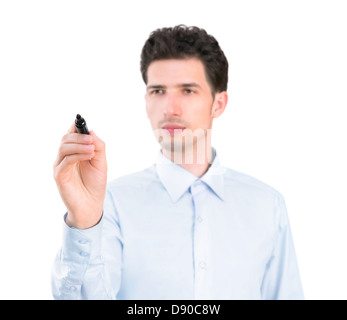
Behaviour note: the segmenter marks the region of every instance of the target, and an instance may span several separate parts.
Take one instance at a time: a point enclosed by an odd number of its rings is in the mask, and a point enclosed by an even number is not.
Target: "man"
[[[228,63],[216,40],[200,28],[181,26],[159,29],[152,33],[144,45],[141,57],[141,71],[146,87],[146,111],[156,138],[161,146],[156,163],[143,171],[118,178],[107,185],[107,168],[104,143],[92,130],[89,135],[77,134],[74,124],[63,138],[54,167],[54,176],[61,196],[66,206],[63,245],[54,263],[52,274],[52,291],[56,299],[301,299],[303,296],[290,228],[284,200],[281,194],[269,186],[253,178],[222,166],[216,151],[211,145],[212,121],[224,112],[227,102]]]

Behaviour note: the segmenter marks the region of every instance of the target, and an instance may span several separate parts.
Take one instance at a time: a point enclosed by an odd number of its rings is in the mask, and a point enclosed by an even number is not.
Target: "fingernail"
[[[92,141],[92,136],[88,135],[84,135],[83,139],[85,142],[89,142]]]

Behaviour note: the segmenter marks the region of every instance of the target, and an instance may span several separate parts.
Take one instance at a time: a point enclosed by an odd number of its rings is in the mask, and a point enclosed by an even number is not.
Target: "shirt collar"
[[[165,188],[168,192],[173,202],[176,202],[195,181],[202,181],[222,200],[224,200],[224,178],[225,168],[220,163],[218,155],[215,149],[212,146],[212,150],[214,157],[213,162],[205,174],[200,179],[177,164],[173,162],[165,156],[159,151],[157,156],[156,163],[155,163],[158,176]]]

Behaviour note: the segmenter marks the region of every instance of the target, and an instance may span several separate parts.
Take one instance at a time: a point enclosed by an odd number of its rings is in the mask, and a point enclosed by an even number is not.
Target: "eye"
[[[165,92],[164,91],[163,89],[154,89],[156,90],[152,90],[151,93],[153,95],[161,95]]]
[[[194,94],[196,92],[190,89],[186,88],[185,90],[184,88],[184,93],[188,95]]]

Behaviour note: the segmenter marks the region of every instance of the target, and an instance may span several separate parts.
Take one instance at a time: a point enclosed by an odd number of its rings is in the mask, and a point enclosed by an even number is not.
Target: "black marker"
[[[84,118],[82,118],[80,114],[77,114],[76,116],[75,125],[78,133],[85,134],[89,134],[89,131],[86,122]]]

